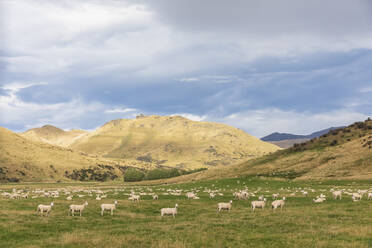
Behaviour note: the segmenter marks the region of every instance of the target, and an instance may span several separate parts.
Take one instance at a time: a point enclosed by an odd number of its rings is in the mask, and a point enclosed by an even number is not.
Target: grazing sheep
[[[321,203],[327,199],[320,197],[316,198],[318,199],[314,199],[312,200],[316,203]]]
[[[80,216],[81,216],[84,209],[88,204],[88,203],[86,200],[85,203],[81,205],[70,205],[69,208],[69,213],[70,215],[70,212],[73,217],[75,212],[79,212]]]
[[[276,200],[272,202],[272,209],[274,210],[278,208],[279,206],[281,209],[282,210],[285,204],[285,202],[286,198],[284,196],[282,200]]]
[[[105,210],[109,210],[111,211],[111,215],[113,215],[113,211],[116,209],[117,201],[115,200],[114,204],[101,204],[101,216],[103,216]]]
[[[368,200],[371,200],[372,198],[372,193],[368,193]]]
[[[162,208],[161,211],[161,216],[163,217],[165,215],[173,215],[173,217],[174,219],[176,214],[177,216],[177,212],[178,204],[177,205],[176,203],[174,208]]]
[[[140,200],[140,195],[131,195],[129,198],[129,200],[132,200],[134,202],[139,202]]]
[[[358,201],[362,199],[362,194],[357,193],[353,193],[352,196],[352,200],[354,201]]]
[[[153,200],[158,200],[158,195],[156,194],[153,195]]]
[[[342,191],[334,191],[332,192],[334,199],[335,199],[339,198],[341,201],[342,197]]]
[[[39,213],[42,215],[45,211],[46,216],[49,216],[49,214],[51,211],[51,209],[54,204],[54,202],[50,202],[52,203],[49,205],[47,205],[39,204],[37,208],[37,213],[41,212]]]
[[[212,199],[217,195],[214,193],[210,193],[209,195],[210,199]]]
[[[225,203],[218,203],[218,207],[217,209],[219,213],[221,210],[226,210],[230,211],[232,206],[232,200],[229,201],[231,202]]]
[[[193,198],[197,197],[196,196],[196,194],[192,192],[188,192],[187,191],[186,196],[188,199]]]
[[[278,198],[279,194],[277,192],[276,194],[272,194],[273,199],[276,200]]]
[[[99,194],[96,198],[96,200],[101,200],[101,198]]]
[[[259,208],[264,209],[264,208],[266,204],[266,198],[263,198],[263,200],[256,201],[252,201],[251,203],[251,207],[254,212],[255,208]]]
[[[68,200],[70,200],[68,201],[72,200],[72,196],[69,196],[65,199]]]

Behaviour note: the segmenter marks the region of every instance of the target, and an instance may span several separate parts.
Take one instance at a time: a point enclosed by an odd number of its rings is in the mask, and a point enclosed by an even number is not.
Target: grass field
[[[107,192],[107,199],[95,200],[95,194],[81,198],[76,197],[71,201],[67,201],[63,192],[59,198],[45,198],[13,200],[0,196],[0,247],[359,247],[372,247],[372,200],[364,199],[358,202],[352,202],[350,196],[344,195],[343,200],[332,200],[330,188],[349,189],[353,192],[359,189],[372,189],[372,182],[361,181],[296,182],[271,180],[248,177],[246,178],[224,179],[183,184],[146,186],[137,186],[115,182],[111,183],[59,184],[10,184],[0,185],[1,190],[9,192],[14,188],[31,190],[36,188],[49,190],[65,188],[70,190],[78,188],[90,189],[97,188]],[[248,200],[234,200],[231,212],[216,213],[217,202],[226,202],[233,198],[231,193],[246,187],[250,192],[257,191],[256,196]],[[283,211],[270,209],[272,193],[278,193],[282,196],[287,196],[286,207]],[[262,194],[268,198],[270,204],[263,210],[257,210],[253,213],[250,208],[250,201]],[[154,201],[150,195],[143,195],[139,204],[128,201],[129,191],[142,192],[156,192],[159,196],[159,201]],[[86,199],[89,204],[81,216],[68,216],[68,204],[82,204]],[[108,214],[100,216],[100,203],[112,203],[115,198],[119,203],[113,217]],[[36,214],[36,208],[39,203],[48,204],[53,200],[55,204],[49,217],[41,217]],[[162,207],[173,207],[176,202],[179,206],[177,218],[159,216]],[[199,191],[200,200],[186,200],[185,193],[190,190]],[[220,189],[224,196],[218,196],[214,199],[209,199],[206,189]],[[327,200],[320,204],[315,204],[312,199],[321,193],[327,194]],[[184,190],[180,196],[163,194],[176,189]],[[299,191],[305,188],[309,193],[308,197],[303,196]],[[296,196],[288,196],[297,190]]]

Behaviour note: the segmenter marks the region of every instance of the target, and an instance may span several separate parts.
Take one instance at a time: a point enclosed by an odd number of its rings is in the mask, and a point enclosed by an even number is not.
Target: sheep
[[[284,196],[282,200],[276,200],[272,202],[272,209],[274,210],[278,208],[279,206],[281,209],[282,210],[285,204],[285,202],[286,198]]]
[[[69,196],[65,199],[69,201],[72,200],[72,196]]]
[[[96,200],[101,200],[101,198],[99,194],[96,198]]]
[[[352,196],[352,200],[354,201],[358,201],[362,199],[362,194],[357,193],[353,193]]]
[[[252,201],[251,203],[251,207],[254,213],[255,208],[259,208],[264,209],[266,202],[266,198],[263,198],[263,200],[256,201]]]
[[[88,203],[86,200],[85,203],[81,205],[70,205],[69,208],[69,213],[70,215],[70,212],[73,217],[75,212],[79,212],[81,217],[82,213],[82,212],[87,205],[88,207]]]
[[[339,198],[341,201],[342,197],[342,191],[334,191],[332,192],[334,199],[335,199]]]
[[[317,199],[313,199],[314,202],[317,203],[321,203],[327,199],[319,197]]]
[[[51,211],[53,204],[54,206],[54,201],[53,203],[52,201],[50,205],[47,205],[39,204],[37,208],[37,213],[41,212],[40,213],[41,215],[45,212],[47,217],[48,216],[49,216],[50,211]]]
[[[109,210],[111,211],[111,215],[113,215],[113,211],[116,209],[117,201],[115,200],[114,204],[101,204],[101,216],[103,216],[105,210]]]
[[[174,208],[162,208],[161,211],[161,217],[163,217],[165,215],[173,215],[173,217],[174,219],[176,214],[177,216],[177,212],[178,204],[176,203]]]
[[[372,198],[372,193],[368,193],[368,200],[371,200]]]
[[[230,211],[232,206],[232,200],[229,201],[231,202],[225,203],[218,203],[218,206],[217,209],[219,213],[221,210],[226,210]]]
[[[196,194],[192,192],[188,192],[187,191],[186,196],[188,199],[196,197]]]
[[[140,200],[140,195],[132,195],[128,198],[134,202],[139,202]]]
[[[210,193],[209,195],[210,199],[212,199],[217,195],[214,193]]]
[[[158,195],[156,194],[153,195],[153,200],[158,200]]]
[[[278,198],[279,194],[277,193],[273,194],[272,195],[273,199],[276,200]]]

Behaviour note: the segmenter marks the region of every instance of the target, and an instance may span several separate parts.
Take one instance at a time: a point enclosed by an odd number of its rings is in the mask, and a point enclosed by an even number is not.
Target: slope
[[[100,158],[89,156],[80,152],[76,152],[70,149],[60,147],[44,143],[34,142],[24,138],[17,134],[7,129],[0,127],[0,181],[6,182],[13,181],[13,182],[22,181],[51,181],[64,180],[68,179],[70,174],[75,170],[79,170],[85,168],[97,167],[99,165],[113,166],[113,174],[117,175],[117,165],[112,161]]]
[[[139,116],[135,119],[122,119],[110,121],[97,130],[76,140],[70,147],[75,150],[79,150],[90,154],[94,154],[119,161],[123,159],[128,160],[145,162],[152,165],[161,166],[174,167],[186,169],[215,166],[224,165],[228,165],[254,158],[273,152],[280,149],[276,146],[262,141],[236,128],[221,124],[209,122],[202,122],[192,121],[179,116]]]
[[[30,140],[35,141],[42,142],[54,145],[62,146],[63,147],[67,147],[75,141],[75,140],[88,133],[87,131],[79,130],[75,130],[65,131],[61,129],[51,125],[46,125],[44,126],[39,128],[35,128],[28,130],[25,132],[18,134]]]
[[[288,149],[278,151],[274,153],[228,167],[222,168],[221,167],[198,173],[168,180],[170,182],[185,182],[189,181],[213,179],[245,176],[243,175],[269,177],[286,179],[305,180],[346,179],[361,180],[368,180],[372,179],[372,120],[369,119],[363,122],[357,122],[347,127],[331,131],[328,133]]]
[[[333,127],[325,129],[315,132],[314,132],[308,135],[297,135],[286,133],[282,133],[276,132],[261,138],[261,140],[266,141],[279,141],[297,139],[310,139],[318,137],[327,133],[332,130],[343,128],[344,127]]]

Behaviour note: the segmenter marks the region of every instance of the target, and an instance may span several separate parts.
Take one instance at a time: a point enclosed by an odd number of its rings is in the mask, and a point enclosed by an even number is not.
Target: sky
[[[0,0],[0,126],[16,131],[22,131],[47,124],[51,124],[67,130],[73,128],[92,130],[113,119],[132,118],[141,113],[148,115],[181,115],[192,120],[221,122],[242,129],[255,136],[262,137],[273,132],[285,132],[297,134],[306,134],[333,126],[346,125],[372,117],[372,0],[299,0],[255,1],[189,0],[185,1],[163,0],[152,1],[138,0],[61,0],[57,1],[39,0]]]

